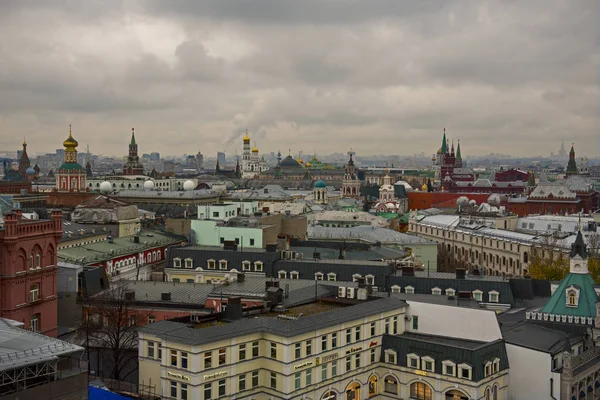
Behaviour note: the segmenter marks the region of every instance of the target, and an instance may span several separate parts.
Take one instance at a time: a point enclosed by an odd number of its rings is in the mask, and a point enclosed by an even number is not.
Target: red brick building
[[[62,234],[62,215],[60,211],[52,211],[52,220],[28,220],[23,218],[20,210],[4,216],[4,226],[0,231],[0,316],[25,323],[25,328],[53,337],[57,337],[57,243]]]

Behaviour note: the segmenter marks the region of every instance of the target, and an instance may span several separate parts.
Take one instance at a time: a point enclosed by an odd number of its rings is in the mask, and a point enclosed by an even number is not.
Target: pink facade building
[[[26,328],[50,336],[57,337],[57,243],[62,234],[62,215],[60,211],[53,211],[51,220],[26,220],[19,211],[4,215],[4,226],[0,231],[0,317],[11,319],[24,323]]]

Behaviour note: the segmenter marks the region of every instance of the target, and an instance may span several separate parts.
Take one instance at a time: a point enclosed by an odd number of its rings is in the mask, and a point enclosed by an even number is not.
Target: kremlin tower
[[[144,167],[139,160],[137,142],[136,144],[134,128],[132,128],[132,133],[131,140],[129,146],[129,150],[127,162],[123,169],[123,175],[143,175],[144,171]]]

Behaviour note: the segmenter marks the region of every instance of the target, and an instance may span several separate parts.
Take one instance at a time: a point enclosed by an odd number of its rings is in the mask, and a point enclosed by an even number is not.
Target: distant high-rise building
[[[226,156],[224,152],[218,152],[217,155],[217,159],[218,163],[222,166],[225,165],[226,161]]]
[[[204,160],[203,158],[203,154],[200,152],[198,152],[196,156],[196,163],[198,170],[203,169]]]
[[[150,160],[153,161],[159,161],[160,159],[160,153],[156,152],[152,152],[150,155]]]

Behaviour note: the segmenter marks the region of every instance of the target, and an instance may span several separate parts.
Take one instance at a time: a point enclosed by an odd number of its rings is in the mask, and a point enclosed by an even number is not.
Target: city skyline
[[[276,1],[262,0],[236,4],[210,1],[192,2],[116,2],[109,9],[104,2],[87,2],[84,7],[75,2],[8,1],[0,3],[0,89],[4,94],[0,100],[0,150],[17,150],[25,136],[33,153],[54,152],[67,137],[69,123],[82,151],[87,143],[95,154],[126,155],[130,128],[135,127],[141,154],[157,151],[164,155],[227,152],[239,152],[246,127],[262,153],[316,149],[319,154],[343,153],[352,147],[364,155],[433,153],[439,148],[443,127],[454,140],[460,139],[465,158],[493,153],[546,156],[573,142],[578,156],[593,156],[599,152],[596,109],[598,86],[595,76],[598,56],[593,3],[560,1],[507,4],[503,2],[397,2],[384,0],[365,3],[351,0],[326,2],[304,1],[301,6],[282,6]]]

